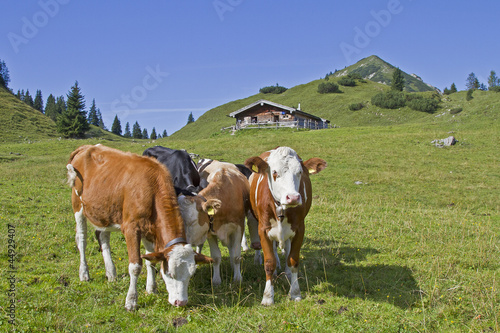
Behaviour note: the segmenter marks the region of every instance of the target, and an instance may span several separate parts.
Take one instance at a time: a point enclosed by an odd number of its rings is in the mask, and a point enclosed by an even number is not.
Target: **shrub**
[[[473,99],[472,93],[473,95],[473,89],[470,89],[467,91],[466,100],[469,101]]]
[[[341,92],[338,85],[332,82],[323,82],[318,85],[318,92],[322,94],[327,93],[339,93]]]
[[[372,97],[371,101],[373,105],[375,105],[383,108],[394,109],[404,107],[406,103],[406,101],[404,93],[397,91],[389,91],[385,93],[380,93]]]
[[[340,85],[345,86],[355,86],[356,84],[354,79],[347,77],[342,77],[338,82]]]
[[[349,73],[347,76],[347,77],[352,79],[355,80],[363,80],[363,77],[358,73]]]
[[[407,105],[412,109],[418,111],[426,112],[431,113],[437,110],[438,106],[438,101],[432,98],[417,98],[410,101],[408,101]]]
[[[496,92],[500,92],[500,86],[492,86],[494,87],[489,87],[489,90],[492,91]]]
[[[356,111],[361,109],[365,106],[361,103],[353,103],[349,105],[349,110],[354,111]]]
[[[262,93],[266,94],[271,93],[276,94],[280,94],[286,91],[288,88],[281,86],[280,87],[277,83],[276,86],[265,86],[267,87],[260,88],[259,92]]]
[[[461,112],[462,112],[463,109],[460,107],[456,107],[458,108],[454,108],[450,110],[450,114],[457,114]]]

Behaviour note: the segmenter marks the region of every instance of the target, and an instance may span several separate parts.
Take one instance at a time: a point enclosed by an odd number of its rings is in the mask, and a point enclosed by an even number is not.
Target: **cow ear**
[[[195,252],[195,260],[196,264],[204,264],[213,263],[214,261],[213,259],[209,257],[202,254],[198,253]]]
[[[208,215],[212,216],[216,214],[217,212],[221,207],[221,201],[217,199],[208,199],[207,201],[202,204],[203,211],[207,213]]]
[[[256,173],[264,173],[266,172],[268,168],[268,164],[258,156],[254,156],[256,157],[251,157],[246,160],[245,162],[245,166],[249,169]]]
[[[141,258],[148,260],[152,263],[155,264],[161,261],[166,259],[166,258],[163,252],[154,252],[152,253],[141,255]]]
[[[317,158],[316,157],[308,160],[304,162],[304,165],[309,172],[309,174],[316,174],[326,168],[327,164],[323,159]]]

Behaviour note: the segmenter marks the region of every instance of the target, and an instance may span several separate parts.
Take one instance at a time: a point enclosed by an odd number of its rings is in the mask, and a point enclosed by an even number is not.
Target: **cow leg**
[[[289,239],[288,238],[285,242],[284,246],[285,254],[285,258],[287,258],[289,257],[291,245],[291,240]],[[291,281],[291,272],[290,267],[288,263],[288,259],[286,260],[285,273],[289,281]]]
[[[298,301],[302,300],[301,296],[300,289],[298,281],[298,275],[300,255],[300,250],[302,245],[304,232],[303,227],[302,230],[298,230],[296,236],[292,239],[291,244],[290,254],[287,258],[287,264],[290,268],[291,273],[291,277],[290,281],[291,285],[289,295],[291,300]]]
[[[218,244],[218,239],[214,236],[210,236],[208,238],[207,237],[210,248],[210,252],[211,256],[214,261],[213,268],[214,269],[212,281],[213,285],[217,286],[221,284],[220,268],[221,258],[221,253]]]
[[[253,213],[249,211],[247,214],[247,224],[250,237],[251,247],[255,250],[254,259],[254,264],[257,265],[262,265],[261,247],[259,234],[258,231],[258,220],[254,217]]]
[[[277,249],[277,242],[275,241],[273,241],[273,253],[275,257],[277,270],[278,269],[281,269],[281,266],[279,257]],[[275,270],[274,274],[277,275],[276,271]]]
[[[109,281],[114,281],[116,277],[116,271],[115,266],[112,260],[110,246],[110,231],[101,231],[99,234],[99,241],[102,251],[102,255],[104,260],[105,266],[106,275]]]
[[[241,241],[241,245],[242,251],[246,252],[247,251],[249,250],[249,247],[248,247],[245,233],[243,232]]]
[[[200,244],[202,245],[197,245],[196,248],[196,252],[201,254],[202,252],[204,243]]]
[[[80,281],[89,281],[89,273],[88,266],[86,260],[86,253],[85,255],[87,240],[87,222],[85,217],[83,213],[83,205],[80,210],[80,211],[76,212],[75,215],[76,227],[75,240],[80,254],[80,258],[79,275]]]
[[[137,288],[137,281],[142,268],[142,260],[140,256],[140,241],[141,239],[139,230],[124,230],[124,233],[126,241],[129,259],[129,268],[130,282],[129,289],[127,295],[125,304],[125,308],[129,311],[134,311],[137,307],[137,301],[138,297]]]
[[[259,234],[261,237],[261,242],[262,248],[264,255],[264,265],[266,276],[266,283],[262,301],[261,304],[267,306],[274,304],[274,297],[273,276],[276,269],[276,258],[274,254],[273,246],[273,242],[267,237],[265,230],[259,229]]]
[[[241,282],[242,279],[240,266],[241,260],[241,248],[240,244],[241,244],[242,233],[240,228],[236,228],[238,229],[231,235],[228,243],[228,247],[231,265],[233,269],[233,282]]]
[[[149,294],[156,294],[157,292],[157,284],[155,278],[156,268],[155,270],[155,265],[150,262],[149,260],[145,260],[147,272],[147,276],[146,291]],[[146,254],[148,254],[154,252],[154,245],[153,243],[146,240],[147,239],[142,239]]]

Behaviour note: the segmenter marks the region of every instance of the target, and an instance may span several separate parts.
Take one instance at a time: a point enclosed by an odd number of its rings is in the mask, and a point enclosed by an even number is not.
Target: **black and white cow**
[[[153,157],[166,166],[172,177],[176,194],[180,194],[191,195],[200,191],[200,177],[195,164],[187,151],[172,149],[160,146],[156,146],[154,147],[148,148],[143,152],[143,156],[148,156]]]

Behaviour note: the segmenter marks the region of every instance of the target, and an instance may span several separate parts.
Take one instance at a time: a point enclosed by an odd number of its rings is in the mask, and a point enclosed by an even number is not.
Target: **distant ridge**
[[[360,75],[365,79],[380,83],[387,85],[391,84],[393,72],[397,68],[375,55],[373,55],[366,58],[362,59],[356,63],[342,70],[340,70],[334,73],[334,77],[338,77],[346,75],[350,73],[356,73]],[[416,74],[408,74],[403,71],[403,75],[405,80],[405,91],[412,92],[436,91],[440,92],[438,88],[426,83]]]

